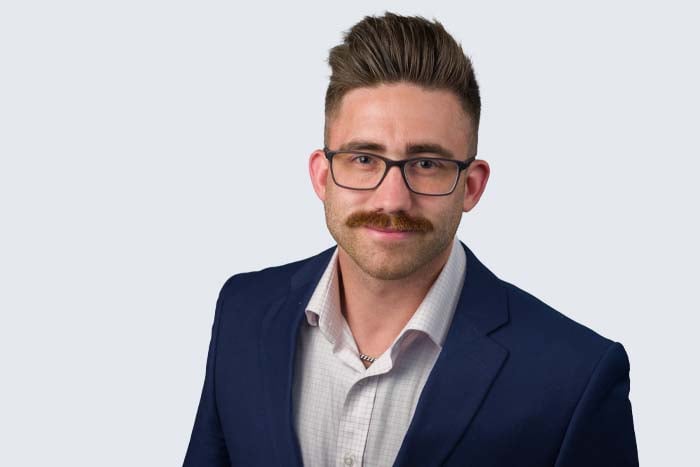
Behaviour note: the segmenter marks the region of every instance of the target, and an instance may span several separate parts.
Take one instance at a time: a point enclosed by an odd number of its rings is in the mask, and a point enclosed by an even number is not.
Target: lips
[[[379,227],[368,225],[364,226],[369,229],[384,233],[413,233],[417,231],[410,229],[395,229]]]
[[[381,228],[370,226],[365,226],[365,228],[369,233],[373,237],[378,238],[384,240],[399,240],[408,238],[416,234],[415,231],[392,229]]]

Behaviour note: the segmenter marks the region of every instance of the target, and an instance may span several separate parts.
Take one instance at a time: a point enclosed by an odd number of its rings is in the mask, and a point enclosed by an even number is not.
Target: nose
[[[390,168],[380,185],[374,190],[371,202],[374,209],[387,213],[410,212],[413,202],[413,194],[408,188],[404,180],[400,167],[394,167]]]

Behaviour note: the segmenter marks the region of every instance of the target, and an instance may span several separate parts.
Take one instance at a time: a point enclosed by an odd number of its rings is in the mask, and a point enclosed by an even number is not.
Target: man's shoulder
[[[288,263],[269,267],[260,270],[238,273],[228,278],[221,290],[220,296],[227,299],[235,298],[239,300],[247,298],[255,300],[266,301],[272,300],[287,292],[292,284],[293,279],[301,275],[313,277],[315,273],[324,269],[331,257],[334,247],[332,247],[312,256]]]
[[[588,359],[595,355],[602,356],[615,342],[587,326],[569,317],[565,313],[554,308],[532,294],[508,282],[502,281],[508,295],[509,324],[501,329],[499,335],[513,344],[527,348],[535,352],[543,352],[556,354],[563,358],[581,358]]]
[[[548,351],[599,353],[615,342],[569,317],[566,310],[556,309],[531,293],[499,277],[480,261],[468,247],[464,244],[469,260],[467,268],[467,280],[469,280],[469,269],[473,270],[475,284],[484,289],[489,296],[500,298],[491,302],[491,307],[506,307],[508,316],[503,320],[503,324],[491,334],[496,340],[500,340],[505,344],[509,343],[522,350],[535,352],[539,350]],[[481,297],[488,302],[487,297]]]

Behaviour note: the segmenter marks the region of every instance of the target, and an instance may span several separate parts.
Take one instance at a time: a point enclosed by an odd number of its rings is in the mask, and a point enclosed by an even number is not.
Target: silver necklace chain
[[[370,363],[373,363],[376,359],[373,357],[360,353],[360,359],[366,361]]]

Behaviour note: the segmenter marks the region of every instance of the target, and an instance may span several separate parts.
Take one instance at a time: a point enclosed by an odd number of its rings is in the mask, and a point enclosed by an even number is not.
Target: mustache
[[[346,226],[351,228],[360,227],[370,227],[382,229],[388,229],[400,231],[420,232],[424,233],[434,231],[434,225],[426,218],[418,216],[413,217],[401,212],[391,215],[379,212],[368,212],[360,211],[350,215],[346,221]]]

